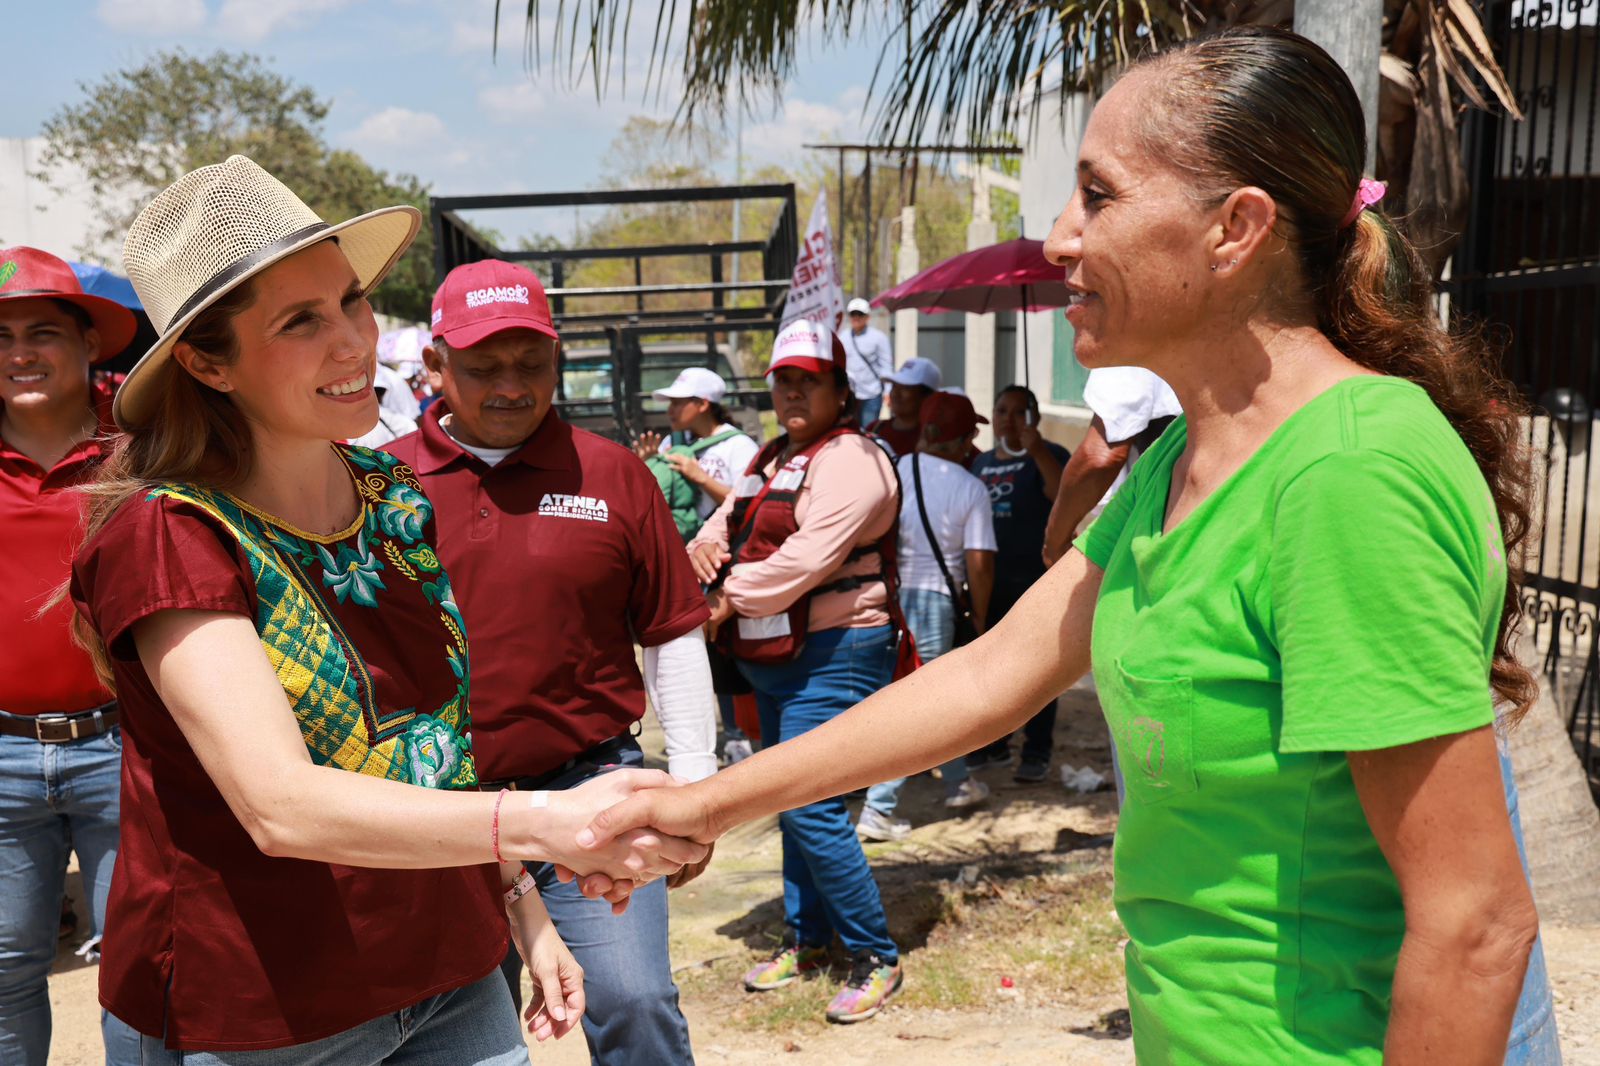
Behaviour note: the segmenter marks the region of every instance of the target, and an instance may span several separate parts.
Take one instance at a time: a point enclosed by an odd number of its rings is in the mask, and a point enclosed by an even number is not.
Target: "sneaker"
[[[729,740],[725,743],[723,752],[725,764],[730,766],[751,757],[753,753],[752,744],[748,739],[738,738]]]
[[[748,991],[757,992],[771,991],[785,986],[825,966],[827,961],[827,949],[820,947],[788,946],[771,959],[747,972],[744,978],[744,986]]]
[[[946,808],[959,809],[979,805],[986,801],[992,793],[988,785],[975,779],[969,778],[961,782],[955,793],[945,797],[944,804]]]
[[[903,984],[903,971],[899,963],[889,964],[876,954],[862,953],[854,959],[850,975],[844,985],[831,1001],[826,1011],[828,1021],[841,1024],[847,1024],[869,1019],[878,1013]]]
[[[911,833],[911,826],[908,820],[884,814],[869,806],[864,806],[856,827],[857,834],[864,839],[876,841],[889,842],[904,840]]]
[[[1014,782],[1028,784],[1040,783],[1046,780],[1048,773],[1048,763],[1026,759],[1020,762],[1014,773]]]

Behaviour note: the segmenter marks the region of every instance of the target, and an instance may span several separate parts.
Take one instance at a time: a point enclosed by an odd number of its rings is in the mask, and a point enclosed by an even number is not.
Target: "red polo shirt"
[[[902,430],[894,426],[891,419],[886,418],[876,421],[865,431],[878,437],[888,444],[897,457],[916,452],[919,440],[919,427]]]
[[[542,773],[627,730],[644,715],[645,695],[633,645],[657,646],[691,631],[710,617],[680,537],[652,473],[630,450],[594,434],[568,426],[552,412],[522,447],[492,468],[463,449],[439,425],[447,406],[441,401],[425,411],[420,430],[386,447],[413,468],[435,508],[439,551],[466,623],[471,652],[473,743],[481,780],[496,780]]]
[[[48,471],[0,438],[0,649],[0,709],[14,714],[69,713],[98,707],[112,698],[97,678],[88,655],[72,642],[69,629],[73,608],[67,601],[54,606],[40,619],[38,612],[69,576],[73,557],[83,534],[83,496],[71,490],[92,476],[103,454],[104,444],[99,438],[81,442]],[[116,432],[108,420],[110,393],[98,390],[95,398],[102,415],[102,433]]]

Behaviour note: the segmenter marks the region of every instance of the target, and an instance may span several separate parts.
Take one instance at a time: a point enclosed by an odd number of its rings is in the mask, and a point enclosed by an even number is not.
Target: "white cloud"
[[[524,80],[508,84],[487,86],[476,94],[479,105],[491,120],[502,123],[521,123],[545,112],[549,90],[541,88],[530,81]]]
[[[350,4],[353,0],[223,0],[217,19],[216,28],[219,35],[230,40],[248,43],[259,42],[281,30],[303,27],[312,23],[322,16]]]
[[[112,30],[150,35],[187,33],[200,29],[208,18],[204,0],[100,0],[96,13],[101,22]]]
[[[420,112],[400,107],[389,107],[370,115],[343,139],[358,148],[386,148],[412,146],[420,142],[430,141],[446,136],[446,125],[439,116],[430,112]]]
[[[769,121],[746,126],[743,132],[746,163],[764,156],[775,161],[785,161],[802,155],[804,144],[840,139],[847,140],[855,139],[860,133],[860,97],[855,95],[859,90],[847,89],[834,105],[796,98],[786,99],[780,112]]]

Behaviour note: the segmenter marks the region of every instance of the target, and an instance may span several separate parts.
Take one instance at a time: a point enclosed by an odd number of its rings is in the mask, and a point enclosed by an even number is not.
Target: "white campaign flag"
[[[799,318],[806,318],[831,331],[839,327],[845,307],[845,302],[832,240],[825,189],[819,193],[808,223],[781,318],[784,324]]]

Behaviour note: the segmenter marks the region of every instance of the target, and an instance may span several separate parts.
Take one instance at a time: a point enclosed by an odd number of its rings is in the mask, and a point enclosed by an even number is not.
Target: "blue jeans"
[[[323,1039],[276,1049],[248,1051],[175,1051],[167,1049],[161,1037],[144,1036],[141,1041],[142,1066],[435,1066],[529,1066],[530,1059],[515,1011],[500,975],[492,973],[474,983],[421,1001],[396,1013],[385,1015]]]
[[[1541,940],[1537,940],[1530,954],[1522,992],[1517,1005],[1505,1062],[1506,1066],[1559,1066],[1561,1059],[1556,1022],[1553,1015],[1553,1002]],[[1508,754],[1502,746],[1500,754],[1501,769],[1507,804],[1518,849],[1526,872],[1527,862],[1518,807],[1518,795]]]
[[[842,797],[835,797],[781,814],[785,919],[798,945],[828,946],[835,931],[851,953],[873,952],[891,963],[899,959],[898,948],[889,935],[882,900]],[[891,626],[838,629],[811,632],[799,657],[785,664],[738,663],[755,689],[765,746],[809,732],[886,686],[892,678],[897,638]]]
[[[920,657],[925,664],[952,649],[955,635],[955,614],[954,603],[948,594],[926,589],[901,588],[900,601]],[[867,793],[866,805],[885,815],[892,815],[897,807],[905,778],[874,785]],[[940,767],[946,796],[954,795],[969,775],[965,757],[961,755]]]
[[[608,902],[583,898],[575,883],[561,884],[550,864],[529,864],[557,930],[585,973],[586,1010],[582,1023],[593,1062],[602,1066],[693,1063],[688,1026],[679,1006],[679,993],[672,976],[668,939],[668,894],[665,880],[657,880],[635,892],[625,913],[613,916]],[[581,764],[545,787],[566,790],[615,767]],[[513,945],[502,968],[520,1015],[522,961]],[[627,741],[615,765],[642,767],[644,758],[636,742]]]
[[[101,936],[119,836],[121,733],[115,728],[101,735],[61,744],[47,744],[28,738],[0,736],[0,1062],[10,1066],[45,1066],[53,1031],[47,981],[55,956],[69,853],[76,851],[89,904],[92,935]],[[101,1013],[107,1066],[138,1066],[138,1034],[105,1011]]]
[[[1051,700],[1023,726],[1022,762],[1049,763],[1053,752],[1053,736],[1057,715],[1057,700]],[[1031,586],[1029,581],[1005,581],[1003,577],[997,577],[988,612],[988,624],[991,629],[1015,605]],[[1007,735],[979,750],[989,758],[998,761],[1009,760],[1011,735]]]
[[[881,393],[878,397],[868,400],[864,400],[857,397],[859,426],[864,430],[878,420],[881,414],[883,399]]]

